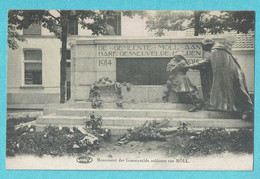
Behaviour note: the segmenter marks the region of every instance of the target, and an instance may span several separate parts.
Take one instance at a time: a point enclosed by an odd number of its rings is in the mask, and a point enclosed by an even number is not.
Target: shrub
[[[189,133],[182,137],[182,141],[179,143],[171,143],[169,151],[177,151],[181,154],[189,156],[199,155],[203,155],[220,154],[224,152],[241,153],[243,152],[248,153],[253,153],[253,129],[243,128],[230,132],[223,128],[209,128],[197,133]]]
[[[6,154],[8,156],[13,156],[19,154],[27,154],[39,156],[48,155],[57,156],[61,156],[65,154],[73,155],[74,154],[86,152],[99,149],[99,143],[100,141],[109,139],[111,134],[110,130],[101,128],[102,122],[102,117],[100,116],[97,121],[99,121],[97,124],[96,117],[93,113],[91,116],[91,122],[86,126],[90,127],[84,133],[77,128],[60,127],[50,126],[46,127],[43,132],[36,132],[36,127],[32,125],[24,126],[22,125],[14,129],[14,125],[17,122],[8,123],[7,141]]]

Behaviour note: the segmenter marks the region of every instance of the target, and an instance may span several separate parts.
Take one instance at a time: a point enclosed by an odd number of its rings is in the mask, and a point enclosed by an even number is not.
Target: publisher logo
[[[94,160],[90,157],[86,156],[81,156],[83,157],[79,157],[75,160],[79,163],[84,164],[90,163]]]

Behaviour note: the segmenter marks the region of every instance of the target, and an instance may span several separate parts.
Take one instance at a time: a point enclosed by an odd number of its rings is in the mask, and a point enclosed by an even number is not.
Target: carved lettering
[[[98,54],[97,52],[98,57],[107,57],[111,58],[122,57],[172,57],[177,54],[181,52],[186,58],[202,58],[203,52],[202,54],[202,49],[200,44],[120,44],[118,45],[98,45]]]

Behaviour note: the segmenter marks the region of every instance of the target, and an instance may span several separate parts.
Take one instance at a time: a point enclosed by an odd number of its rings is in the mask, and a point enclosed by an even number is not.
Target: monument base
[[[70,103],[58,105],[58,104],[47,105],[44,111],[44,116],[40,117],[36,120],[36,127],[37,131],[42,131],[48,125],[75,127],[82,127],[85,125],[85,121],[90,118],[90,113],[94,112],[96,114],[103,116],[103,127],[111,129],[113,135],[123,135],[129,128],[141,125],[147,121],[157,120],[159,122],[164,120],[168,120],[169,124],[165,129],[178,129],[180,122],[189,122],[191,130],[209,128],[209,127],[216,128],[220,127],[229,128],[254,127],[252,122],[246,122],[241,120],[241,114],[235,113],[215,111],[206,111],[190,112],[186,111],[191,107],[191,104],[171,103],[123,103],[123,109],[118,109],[116,103],[104,103],[102,109],[92,109],[90,102],[77,102],[75,103]]]

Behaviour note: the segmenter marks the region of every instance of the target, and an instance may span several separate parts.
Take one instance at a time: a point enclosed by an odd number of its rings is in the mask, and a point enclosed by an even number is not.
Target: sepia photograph
[[[254,118],[255,34],[255,11],[197,10],[56,10],[34,10],[8,9],[7,57],[6,152],[6,169],[11,170],[160,170],[207,170],[252,171],[254,166]]]

